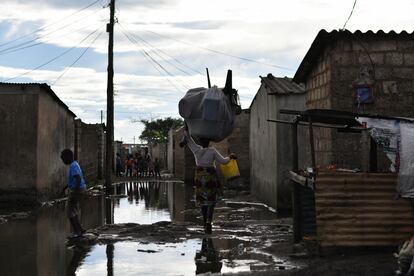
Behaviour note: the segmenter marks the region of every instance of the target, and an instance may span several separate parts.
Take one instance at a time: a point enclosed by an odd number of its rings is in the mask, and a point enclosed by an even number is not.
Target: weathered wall
[[[250,166],[251,191],[263,202],[273,207],[277,207],[277,187],[276,185],[278,177],[277,166],[277,153],[276,146],[277,142],[276,131],[276,124],[272,122],[268,122],[267,119],[277,118],[276,101],[276,97],[272,96],[268,96],[265,88],[261,86],[250,109],[250,130],[249,145],[251,168]]]
[[[180,148],[179,143],[183,134],[184,129],[183,127],[174,131],[173,137],[174,135],[174,169],[173,173],[175,177],[189,183],[192,183],[194,178],[195,162],[194,157],[192,153],[188,147]]]
[[[241,177],[246,185],[249,185],[250,181],[250,170],[249,147],[249,138],[250,134],[249,130],[250,126],[250,110],[245,108],[242,113],[236,116],[235,123],[235,127],[231,135],[227,139],[227,151],[223,154],[227,155],[230,153],[235,153],[237,156],[237,161],[240,172]]]
[[[99,172],[102,172],[102,168],[98,166],[102,166],[100,158],[103,154],[99,152],[102,150],[101,145],[103,144],[101,131],[103,133],[103,129],[101,124],[86,124],[82,122],[78,119],[76,122],[75,153],[75,158],[79,163],[82,169],[84,175],[85,181],[89,184],[94,184],[99,177]]]
[[[170,173],[173,173],[174,171],[174,154],[175,148],[174,135],[174,129],[170,129],[168,135],[168,142],[167,159],[168,159],[167,164],[167,168]]]
[[[151,156],[151,157],[154,162],[157,157],[160,162],[160,168],[162,169],[166,169],[167,167],[167,150],[168,144],[164,143],[162,143],[160,144],[150,146]]]
[[[306,109],[335,109],[332,107],[331,82],[331,78],[332,72],[331,65],[331,54],[330,52],[331,48],[327,47],[318,60],[305,83],[306,91]],[[316,164],[322,164],[327,165],[331,164],[333,160],[332,153],[332,137],[334,130],[325,128],[314,128],[315,154],[316,160]],[[306,165],[310,167],[311,165],[311,161],[310,157],[307,161]],[[306,138],[309,142],[309,133],[306,128]]]
[[[67,184],[67,166],[62,161],[60,157],[61,151],[66,148],[74,150],[74,118],[72,114],[67,111],[64,107],[58,104],[50,94],[40,89],[39,94],[38,131],[37,135],[38,139],[37,148],[37,185],[38,197],[42,199],[48,196],[59,193],[63,186]]]
[[[37,142],[37,134],[38,95],[31,93],[22,93],[19,86],[5,87],[0,84],[0,128],[2,129],[0,137],[0,195],[5,191],[26,194],[31,198],[35,195],[37,172],[37,154],[36,150]],[[0,201],[4,197],[0,196]]]
[[[396,36],[365,35],[358,38],[354,37],[352,39],[340,38],[337,42],[326,48],[325,52],[316,63],[306,83],[307,97],[307,108],[328,108],[345,111],[396,116],[414,117],[414,110],[412,106],[414,102],[414,96],[412,92],[414,88],[414,40],[410,39],[400,39]],[[353,168],[357,167],[364,170],[368,169],[368,161],[369,143],[368,136],[357,134],[340,134],[333,130],[316,130],[315,135],[317,164],[324,166],[333,163],[346,168]],[[374,103],[357,106],[355,97],[355,90],[351,84],[358,82],[362,72],[368,72],[373,82]],[[381,152],[379,154],[380,159],[379,170],[386,170],[390,165]]]
[[[293,161],[292,144],[292,132],[291,125],[278,123],[277,122],[276,127],[277,142],[276,146],[277,156],[277,188],[278,192],[277,197],[277,208],[282,209],[291,209],[291,184],[289,172],[293,169],[292,165]],[[280,109],[305,110],[305,93],[300,94],[292,93],[290,94],[283,94],[271,95],[268,97],[276,97],[276,103],[277,119],[288,121],[292,121],[292,117],[290,115],[280,114]],[[303,168],[306,162],[308,156],[306,153],[309,146],[304,135],[304,128],[298,127],[298,161],[299,168]]]

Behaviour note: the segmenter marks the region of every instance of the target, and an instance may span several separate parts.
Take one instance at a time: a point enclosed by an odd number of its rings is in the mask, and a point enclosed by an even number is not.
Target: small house
[[[291,78],[286,77],[280,78],[269,74],[265,77],[261,77],[261,84],[259,89],[250,106],[250,141],[249,145],[250,157],[250,168],[251,190],[258,198],[267,204],[275,208],[284,209],[289,209],[291,201],[289,179],[289,172],[292,168],[291,138],[291,131],[289,125],[276,124],[268,120],[280,120],[286,117],[278,112],[282,109],[289,109],[304,110],[305,106],[305,92],[304,87],[293,82]]]

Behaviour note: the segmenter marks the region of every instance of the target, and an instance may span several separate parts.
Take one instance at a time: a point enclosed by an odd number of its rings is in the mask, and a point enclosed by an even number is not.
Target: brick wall
[[[395,116],[414,117],[414,111],[412,107],[414,103],[414,40],[410,39],[401,39],[397,36],[388,36],[373,35],[348,38],[339,38],[337,42],[326,48],[306,81],[307,97],[306,108],[326,108],[361,113],[377,114]],[[334,130],[321,130],[315,129],[315,147],[318,164],[325,165],[332,163],[336,163],[343,167],[367,169],[369,146],[369,136],[359,134],[341,134]],[[361,76],[361,72],[368,72],[372,81],[374,100],[373,104],[357,105],[355,97],[355,89],[352,84],[357,83]],[[379,156],[379,169],[387,170],[389,163],[380,151]]]
[[[332,104],[331,85],[332,87],[331,76],[332,72],[331,63],[331,48],[327,47],[320,57],[310,74],[305,84],[306,90],[306,100],[305,104],[307,109],[333,109]],[[328,164],[332,163],[332,136],[333,130],[324,128],[315,128],[314,132],[316,164]],[[306,141],[309,141],[309,132],[306,130]],[[311,160],[308,159],[307,166],[311,166]]]

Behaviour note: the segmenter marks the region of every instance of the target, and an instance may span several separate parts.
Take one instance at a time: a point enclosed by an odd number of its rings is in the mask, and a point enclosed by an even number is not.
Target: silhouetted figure
[[[64,187],[63,192],[67,189],[69,189],[67,200],[65,206],[65,211],[73,229],[73,233],[69,238],[74,238],[82,236],[85,231],[82,226],[79,219],[80,213],[80,201],[82,197],[86,190],[86,186],[82,171],[77,161],[74,160],[73,152],[69,149],[66,149],[61,152],[61,158],[63,163],[69,166],[68,177],[68,181],[67,186]]]
[[[160,165],[160,160],[157,158],[155,158],[154,165],[154,173],[155,175],[153,176],[161,178],[160,169],[161,163]]]
[[[221,272],[222,264],[220,260],[219,253],[215,249],[211,238],[203,238],[201,250],[197,252],[195,258],[196,270],[196,274],[206,273],[209,272],[213,273],[217,273]]]
[[[117,177],[121,177],[123,173],[123,169],[121,157],[119,153],[117,153],[116,156],[116,175]]]

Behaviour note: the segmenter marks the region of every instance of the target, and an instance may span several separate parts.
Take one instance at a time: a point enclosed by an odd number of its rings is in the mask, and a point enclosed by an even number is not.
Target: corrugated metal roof
[[[74,117],[76,118],[77,117],[69,108],[55,93],[48,84],[44,83],[8,83],[0,82],[0,85],[6,85],[4,86],[11,85],[15,86],[17,85],[23,88],[31,86],[38,86],[50,95],[63,107]]]
[[[305,88],[303,84],[299,84],[292,82],[292,78],[285,77],[281,78],[282,77],[275,77],[270,73],[265,77],[260,76],[262,84],[266,86],[271,92],[268,94],[292,94],[290,93],[299,94],[305,93]]]
[[[350,173],[322,172],[317,175],[315,194],[316,215],[317,227],[317,235],[319,243],[322,247],[339,246],[395,246],[410,238],[414,232],[413,215],[408,200],[402,199],[397,200],[394,198],[398,175],[390,173]]]
[[[379,39],[391,39],[396,38],[401,39],[414,40],[414,32],[410,33],[403,31],[399,33],[392,31],[387,33],[381,30],[374,32],[372,31],[362,32],[358,30],[354,32],[351,32],[347,30],[340,31],[336,30],[328,32],[324,29],[320,30],[312,44],[301,63],[293,78],[293,82],[300,83],[304,82],[313,67],[316,63],[317,58],[321,55],[324,50],[326,46],[334,42],[339,38],[354,39],[370,38]]]

